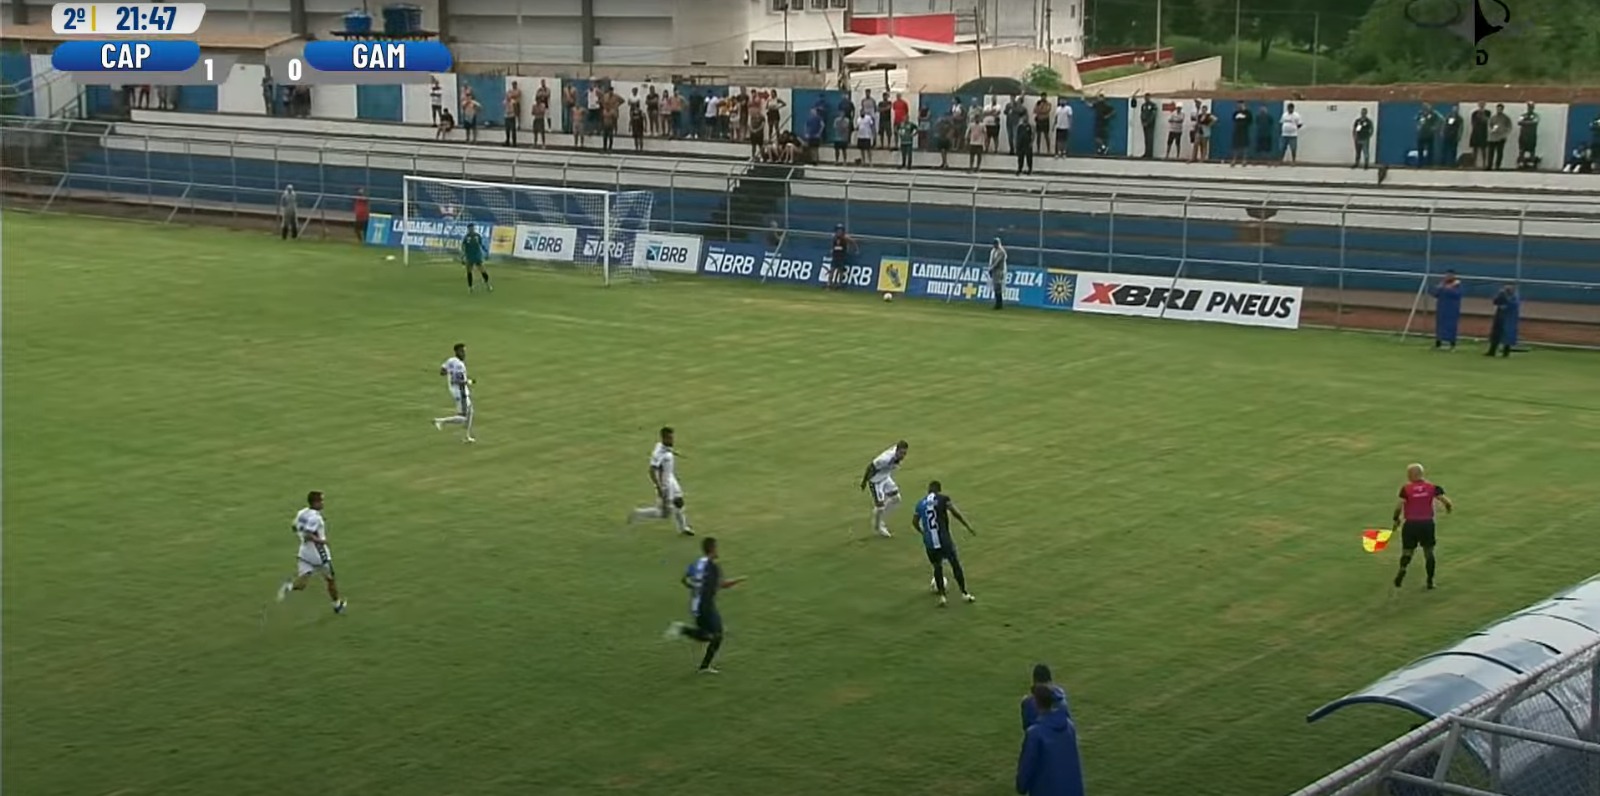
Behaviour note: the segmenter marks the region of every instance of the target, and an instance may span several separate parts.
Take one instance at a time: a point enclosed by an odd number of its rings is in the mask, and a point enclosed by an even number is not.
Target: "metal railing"
[[[1486,301],[1502,283],[1518,284],[1525,300],[1523,340],[1600,347],[1600,268],[1591,255],[1600,234],[1600,207],[1575,199],[1411,192],[1247,185],[1196,186],[1103,176],[1022,180],[1004,173],[807,167],[803,177],[778,178],[752,173],[748,163],[724,159],[676,159],[618,152],[544,150],[410,140],[381,140],[121,123],[113,133],[64,120],[46,127],[0,118],[7,130],[0,171],[9,192],[44,209],[98,212],[143,205],[156,220],[186,221],[271,214],[281,186],[290,182],[319,209],[312,223],[325,228],[346,221],[356,190],[366,191],[376,212],[400,200],[399,175],[410,173],[488,181],[657,191],[656,226],[663,231],[704,235],[712,241],[770,241],[777,229],[787,253],[819,251],[838,222],[847,225],[868,259],[884,256],[947,262],[981,261],[991,238],[1003,234],[1014,264],[1076,270],[1298,285],[1308,288],[1308,323],[1419,333],[1430,307],[1425,289],[1447,269],[1457,270],[1468,287],[1466,335],[1482,335]]]
[[[1510,683],[1418,728],[1297,792],[1294,796],[1390,796],[1394,794],[1447,794],[1451,796],[1600,796],[1600,640],[1552,660]]]

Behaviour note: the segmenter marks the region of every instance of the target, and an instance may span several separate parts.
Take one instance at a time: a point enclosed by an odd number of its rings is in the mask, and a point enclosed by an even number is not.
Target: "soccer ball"
[[[886,302],[893,302],[893,292],[884,292],[883,295],[883,300]]]

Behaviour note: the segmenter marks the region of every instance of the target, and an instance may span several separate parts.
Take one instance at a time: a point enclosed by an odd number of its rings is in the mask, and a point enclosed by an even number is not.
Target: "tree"
[[[1067,90],[1060,72],[1052,67],[1044,64],[1034,63],[1024,71],[1021,80],[1024,86],[1030,94],[1047,94],[1058,95]]]

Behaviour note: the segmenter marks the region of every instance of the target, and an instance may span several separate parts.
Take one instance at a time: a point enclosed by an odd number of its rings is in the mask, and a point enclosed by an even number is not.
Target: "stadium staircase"
[[[789,194],[791,180],[804,177],[803,169],[789,164],[752,163],[727,193],[724,205],[712,213],[711,222],[705,236],[714,240],[730,241],[745,239],[751,230],[767,229],[771,219],[782,207]]]

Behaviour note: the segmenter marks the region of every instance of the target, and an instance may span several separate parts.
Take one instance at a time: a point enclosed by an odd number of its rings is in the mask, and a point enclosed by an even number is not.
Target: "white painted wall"
[[[34,76],[34,116],[40,118],[49,118],[52,112],[71,101],[79,91],[79,86],[69,73],[59,72],[53,68],[50,54],[32,54],[30,58],[30,74]],[[156,102],[152,94],[152,106]]]
[[[1300,132],[1299,158],[1303,163],[1354,163],[1354,150],[1352,127],[1361,110],[1365,109],[1374,122],[1373,149],[1377,144],[1377,103],[1348,101],[1326,102],[1303,101],[1295,104],[1304,124]]]
[[[224,113],[243,113],[265,115],[265,104],[261,89],[261,81],[265,74],[265,65],[235,63],[228,76],[218,88],[218,111]],[[317,101],[314,96],[313,106]],[[318,90],[313,89],[314,95]]]
[[[279,0],[208,0],[204,24],[207,30],[234,33],[291,33],[291,24],[286,2]],[[350,0],[306,0],[307,21],[309,32],[318,38],[329,38],[329,32],[342,28],[342,16],[353,8],[361,5]],[[439,23],[437,0],[404,0],[423,9],[423,27],[437,31]],[[381,30],[381,4],[369,4],[375,17],[374,26]]]
[[[356,89],[355,85],[319,85],[313,87],[311,91],[312,115],[319,118],[336,119],[355,119],[357,114]]]
[[[429,83],[402,84],[402,119],[403,123],[433,125]],[[438,80],[442,90],[442,106],[452,109],[458,107],[456,74],[451,73],[432,75]]]

